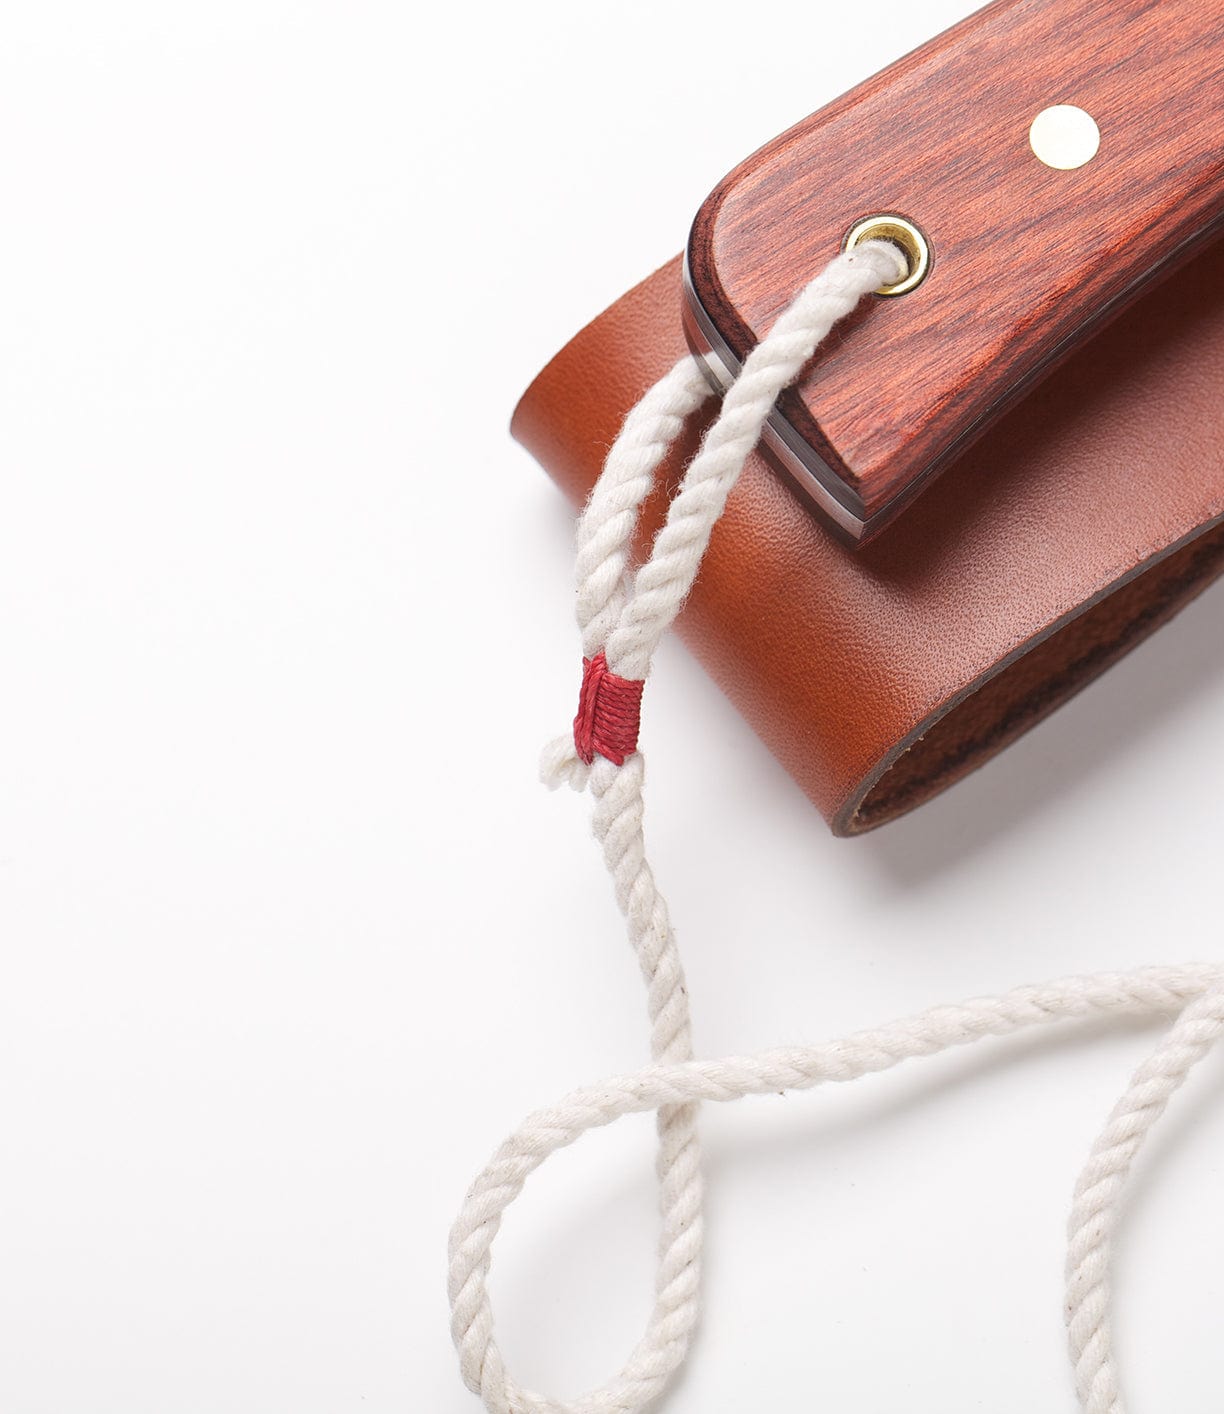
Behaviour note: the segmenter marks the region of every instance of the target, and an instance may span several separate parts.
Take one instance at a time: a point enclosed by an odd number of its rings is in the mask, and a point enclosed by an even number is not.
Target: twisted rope
[[[643,831],[643,756],[634,747],[637,715],[622,710],[648,674],[654,652],[690,591],[713,529],[781,391],[796,379],[830,329],[873,290],[904,277],[905,259],[888,243],[871,241],[837,258],[801,292],[747,359],[682,481],[645,563],[632,575],[629,550],[638,515],[664,456],[710,391],[697,361],[686,356],[648,392],[628,416],[580,521],[577,534],[577,613],[585,660],[601,660],[597,673],[584,675],[584,703],[575,735],[548,745],[540,765],[545,782],[592,792],[593,825],[647,988],[652,1064],[573,1093],[552,1108],[535,1113],[504,1143],[474,1182],[451,1232],[449,1260],[450,1321],[464,1380],[493,1414],[639,1414],[655,1401],[685,1357],[698,1315],[702,1225],[702,1180],[695,1114],[699,1104],[847,1081],[909,1060],[1034,1026],[1104,1015],[1172,1015],[1178,1018],[1155,1054],[1139,1069],[1094,1146],[1076,1190],[1070,1225],[1067,1274],[1067,1320],[1077,1390],[1085,1414],[1125,1414],[1112,1355],[1108,1271],[1126,1178],[1144,1138],[1190,1070],[1224,1031],[1224,968],[1201,964],[1071,978],[933,1010],[821,1045],[703,1061],[693,1059],[688,998],[667,908],[646,858]],[[487,1284],[492,1248],[504,1212],[546,1157],[625,1114],[657,1111],[661,1227],[654,1307],[644,1334],[617,1376],[598,1389],[565,1403],[525,1389],[509,1376],[496,1341]],[[619,715],[610,760],[591,739],[604,672],[614,676]]]

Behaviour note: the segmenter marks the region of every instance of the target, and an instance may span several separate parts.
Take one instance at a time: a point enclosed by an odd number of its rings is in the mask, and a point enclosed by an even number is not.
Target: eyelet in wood
[[[886,240],[898,247],[907,261],[909,273],[902,281],[880,287],[875,293],[888,298],[908,294],[922,283],[929,271],[931,262],[931,249],[928,240],[916,224],[902,216],[894,214],[877,214],[858,221],[847,234],[843,243],[843,250],[849,250],[869,240]]]

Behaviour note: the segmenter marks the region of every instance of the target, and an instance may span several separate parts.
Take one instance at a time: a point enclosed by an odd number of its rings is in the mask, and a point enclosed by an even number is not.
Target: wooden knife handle
[[[838,251],[852,226],[875,213],[904,215],[928,238],[932,259],[925,280],[906,295],[870,302],[840,328],[801,383],[782,398],[771,428],[771,445],[786,468],[849,539],[868,539],[1012,403],[1136,296],[1189,257],[1224,226],[1224,0],[997,0],[770,143],[729,175],[700,208],[687,247],[689,341],[725,379],[795,294]],[[1035,151],[1029,130],[1040,112],[1071,104],[1096,120],[1100,146],[1091,159],[1071,169],[1049,166]]]

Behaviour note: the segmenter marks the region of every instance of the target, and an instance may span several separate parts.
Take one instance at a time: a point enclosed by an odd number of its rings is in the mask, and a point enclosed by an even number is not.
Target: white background
[[[695,206],[724,171],[768,137],[968,11],[965,4],[466,5],[119,2],[10,6],[0,36],[0,1402],[5,1414],[461,1414],[478,1406],[458,1382],[444,1303],[444,1235],[470,1177],[521,1114],[645,1055],[641,988],[577,797],[550,797],[534,782],[537,748],[572,717],[580,653],[570,614],[569,517],[557,492],[505,432],[514,400],[541,363],[588,318],[680,247]],[[910,819],[862,840],[839,843],[682,648],[665,645],[646,702],[650,846],[682,937],[702,1054],[823,1037],[929,1004],[1069,971],[1217,955],[1224,599],[1215,591],[1003,758]],[[1061,1241],[1071,1182],[1094,1132],[1155,1033],[1125,1026],[987,1048],[831,1091],[709,1112],[710,1252],[706,1321],[667,1412],[1072,1410],[1060,1317]],[[649,1121],[605,1131],[546,1167],[507,1222],[493,1273],[500,1329],[515,1374],[562,1396],[610,1375],[635,1339],[649,1305],[654,1225]],[[1223,1386],[1220,1065],[1209,1063],[1175,1105],[1136,1181],[1118,1274],[1123,1367],[1136,1410],[1216,1411]]]

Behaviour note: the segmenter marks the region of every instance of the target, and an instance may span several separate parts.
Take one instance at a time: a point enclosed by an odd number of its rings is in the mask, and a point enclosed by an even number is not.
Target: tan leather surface
[[[1223,569],[1224,565],[1224,262],[1211,250],[1114,323],[1015,409],[872,545],[856,551],[835,542],[760,454],[751,458],[718,526],[678,628],[709,671],[840,834],[858,834],[909,810],[966,774],[1067,698],[1178,609]],[[578,505],[584,499],[627,410],[685,349],[680,319],[680,267],[677,259],[641,284],[579,334],[536,379],[515,412],[512,430]],[[697,419],[665,469],[669,490],[705,426]],[[642,540],[658,525],[662,493],[650,505]]]

